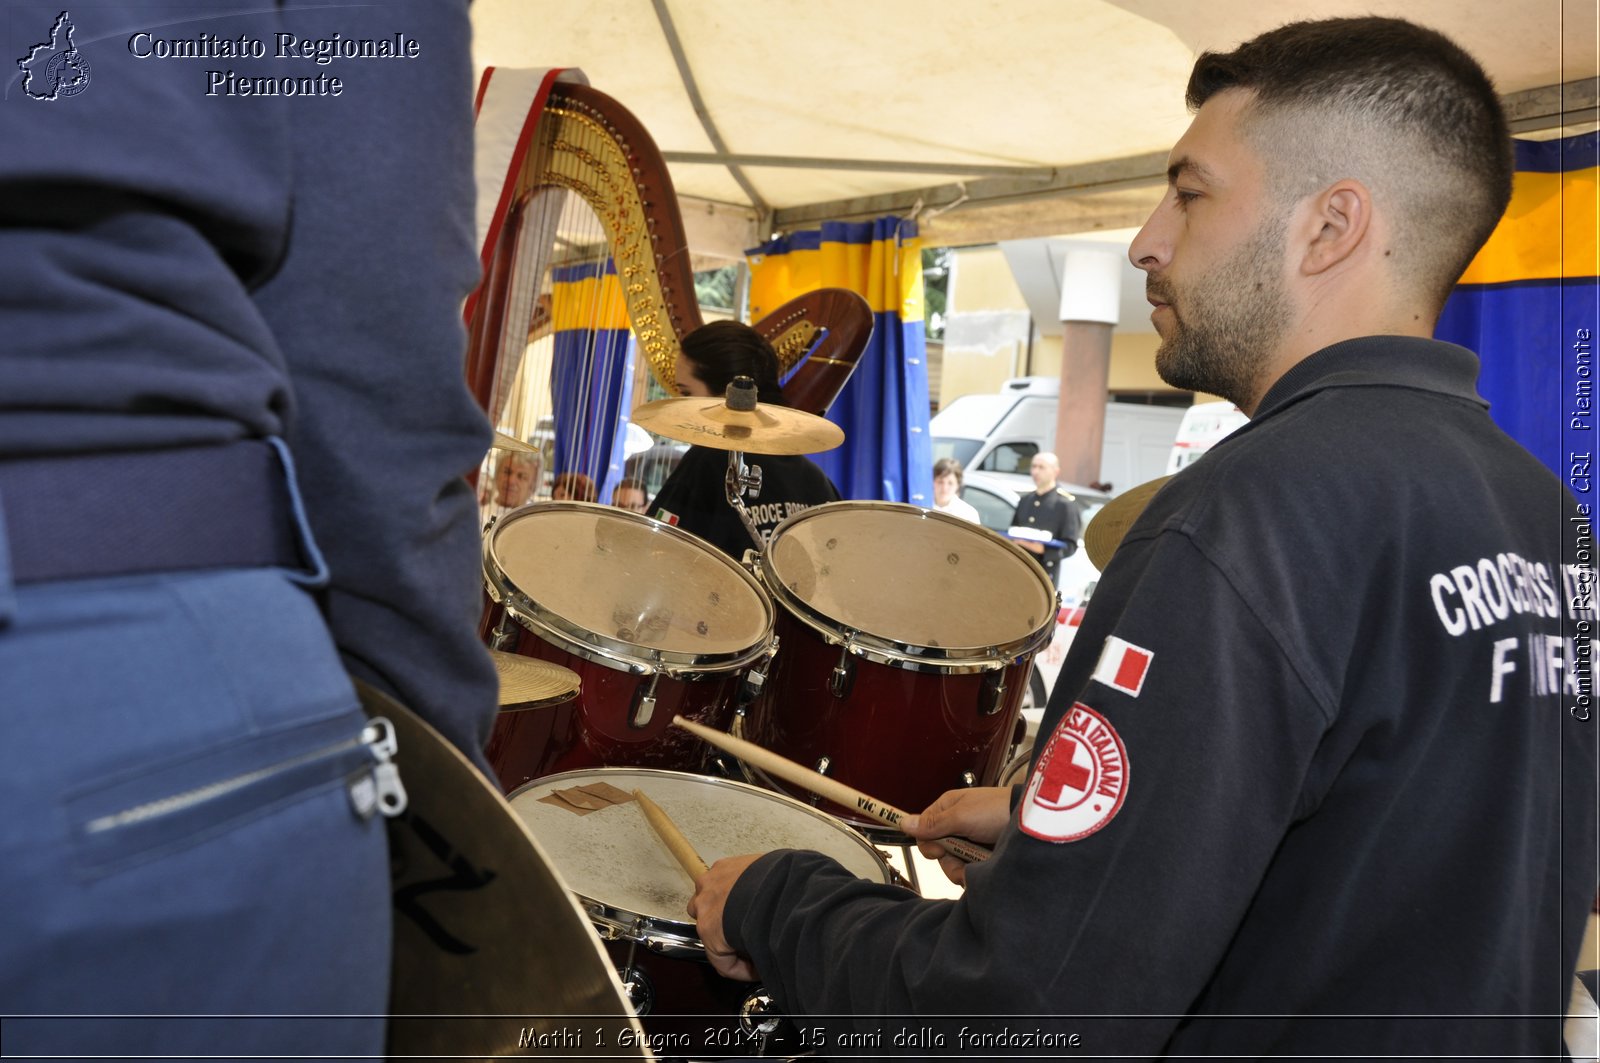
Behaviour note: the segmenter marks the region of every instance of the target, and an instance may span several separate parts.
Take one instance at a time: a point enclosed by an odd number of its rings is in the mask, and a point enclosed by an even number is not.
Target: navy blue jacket
[[[394,692],[468,749],[480,749],[494,712],[495,676],[473,634],[479,603],[477,510],[462,475],[480,462],[491,433],[463,384],[461,302],[478,275],[473,216],[470,33],[465,2],[384,3],[382,9],[295,3],[292,18],[259,3],[178,2],[74,7],[74,40],[90,78],[79,93],[30,99],[13,64],[0,115],[0,456],[129,451],[280,435],[291,444],[312,529],[332,571],[324,609],[348,667]],[[420,45],[416,58],[316,60],[277,56],[278,30],[306,38],[405,33]],[[63,7],[24,1],[5,5],[8,64],[49,33]],[[238,96],[240,77],[339,78],[339,95]],[[260,40],[264,58],[160,57],[158,41]],[[45,72],[35,71],[28,90],[49,93]],[[235,74],[218,85],[209,71]]]
[[[992,860],[971,867],[961,901],[923,901],[889,887],[856,881],[818,854],[782,852],[758,860],[731,892],[724,923],[781,1004],[803,1015],[855,1014],[825,1030],[894,1032],[931,1016],[953,1052],[961,1029],[1081,1035],[1074,1056],[1560,1056],[1561,1021],[1596,880],[1596,721],[1579,707],[1593,663],[1592,521],[1548,470],[1494,426],[1474,388],[1479,363],[1468,350],[1427,340],[1383,337],[1344,342],[1308,357],[1275,384],[1252,421],[1159,491],[1107,567],[1061,672],[1041,729],[1034,766]]]

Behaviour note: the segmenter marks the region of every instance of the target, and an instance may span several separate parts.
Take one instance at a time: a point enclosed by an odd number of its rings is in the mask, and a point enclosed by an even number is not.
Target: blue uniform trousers
[[[5,1024],[7,1053],[381,1055],[388,986],[390,907],[384,821],[357,814],[349,787],[372,771],[373,755],[359,740],[365,720],[313,599],[292,574],[276,569],[230,570],[12,586],[0,556],[0,920],[0,1011],[10,1015],[122,1015],[114,1019],[14,1019]],[[207,1019],[200,1016],[284,1016],[264,1019]]]

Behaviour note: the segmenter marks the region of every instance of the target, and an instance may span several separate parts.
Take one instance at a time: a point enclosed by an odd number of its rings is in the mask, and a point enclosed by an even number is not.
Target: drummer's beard
[[[1147,295],[1171,307],[1171,322],[1155,355],[1156,368],[1163,381],[1178,389],[1216,394],[1246,409],[1253,409],[1268,367],[1287,331],[1291,307],[1282,273],[1286,232],[1285,219],[1270,217],[1224,262],[1199,274],[1195,280],[1178,284],[1167,274],[1151,274],[1146,281]]]

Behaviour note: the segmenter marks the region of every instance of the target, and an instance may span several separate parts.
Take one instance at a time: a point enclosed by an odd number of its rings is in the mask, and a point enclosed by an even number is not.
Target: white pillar
[[[1062,481],[1087,485],[1098,482],[1102,459],[1112,331],[1119,318],[1123,256],[1121,250],[1090,244],[1075,247],[1069,241],[1063,263],[1060,318],[1063,323],[1063,342],[1056,439]],[[1134,485],[1119,484],[1112,486],[1121,490]]]

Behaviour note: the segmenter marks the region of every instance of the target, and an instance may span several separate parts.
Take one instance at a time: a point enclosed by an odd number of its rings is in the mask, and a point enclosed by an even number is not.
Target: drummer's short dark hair
[[[1206,52],[1196,62],[1186,89],[1187,103],[1195,111],[1220,91],[1240,89],[1254,93],[1244,113],[1244,132],[1267,166],[1269,186],[1279,198],[1294,201],[1347,177],[1361,181],[1395,225],[1393,253],[1398,275],[1417,277],[1422,292],[1441,304],[1504,213],[1510,198],[1514,163],[1506,118],[1490,77],[1472,56],[1439,32],[1396,18],[1356,17],[1291,23],[1258,36],[1228,53]]]
[[[716,395],[722,395],[735,376],[750,376],[756,383],[758,402],[786,406],[779,381],[778,359],[772,345],[753,327],[736,321],[721,320],[705,324],[686,335],[681,342],[682,354],[694,365],[696,375]]]

